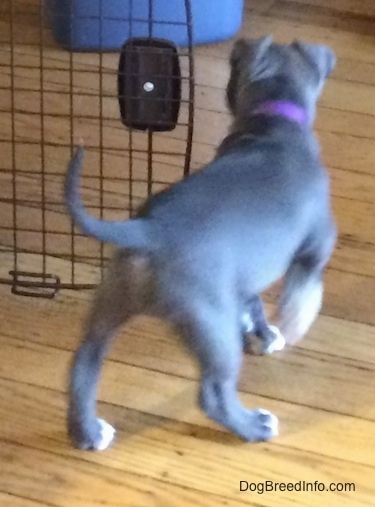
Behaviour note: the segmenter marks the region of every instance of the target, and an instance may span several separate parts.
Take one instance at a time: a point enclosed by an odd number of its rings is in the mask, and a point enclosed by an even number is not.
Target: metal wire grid
[[[189,170],[193,130],[194,96],[194,79],[190,1],[183,0],[186,14],[186,28],[189,44],[179,55],[182,74],[182,95],[178,126],[171,132],[142,132],[124,128],[120,121],[117,93],[117,69],[119,53],[73,53],[60,48],[53,39],[46,18],[43,0],[9,0],[0,6],[0,149],[0,203],[1,209],[0,230],[0,283],[9,284],[14,293],[39,297],[53,297],[60,288],[86,289],[95,287],[110,252],[110,248],[81,235],[73,227],[66,214],[62,193],[66,165],[80,136],[84,138],[87,152],[80,191],[92,214],[109,219],[127,218],[147,195],[186,175]],[[153,0],[148,0],[149,9],[147,20],[149,38],[153,36]],[[107,0],[100,0],[99,12],[100,28],[105,19],[102,15],[102,2]]]

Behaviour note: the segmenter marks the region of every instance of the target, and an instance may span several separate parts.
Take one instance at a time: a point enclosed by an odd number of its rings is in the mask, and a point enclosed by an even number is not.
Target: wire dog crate
[[[95,287],[110,252],[108,247],[82,235],[73,228],[65,209],[62,188],[67,164],[80,137],[85,140],[86,154],[81,186],[83,199],[94,215],[109,219],[127,219],[147,195],[186,175],[189,170],[193,130],[194,100],[194,80],[190,0],[175,0],[173,4],[181,3],[177,22],[171,17],[164,23],[184,35],[186,47],[166,53],[154,44],[156,22],[153,18],[157,0],[128,0],[128,15],[122,21],[127,22],[128,32],[124,33],[123,42],[136,36],[135,27],[142,27],[143,53],[149,48],[148,62],[154,61],[159,53],[166,65],[158,65],[159,79],[163,80],[164,68],[177,69],[171,79],[180,87],[169,105],[178,100],[174,125],[139,125],[128,119],[120,106],[131,108],[138,96],[127,96],[134,80],[126,84],[126,73],[119,72],[119,60],[126,70],[126,61],[133,63],[132,54],[139,51],[139,41],[120,51],[108,53],[105,38],[108,34],[105,6],[110,0],[90,0],[99,9],[87,17],[100,28],[95,47],[77,47],[73,25],[78,20],[72,11],[63,13],[64,21],[70,23],[69,39],[62,45],[56,25],[57,5],[72,5],[75,1],[57,2],[42,0],[2,0],[0,7],[0,199],[1,212],[0,227],[1,283],[10,285],[13,293],[29,296],[52,298],[61,288],[82,289]],[[144,85],[143,92],[151,92],[143,104],[143,111],[152,109],[154,83],[149,80]],[[133,9],[141,3],[148,7],[143,13],[137,10],[136,26]],[[178,54],[178,68],[170,65],[171,58]],[[48,22],[46,9],[55,8]]]

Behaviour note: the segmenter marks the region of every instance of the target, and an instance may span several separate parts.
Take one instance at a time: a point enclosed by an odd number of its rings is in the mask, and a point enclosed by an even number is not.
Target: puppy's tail
[[[79,191],[79,182],[84,154],[84,147],[80,145],[69,164],[65,182],[65,201],[73,220],[82,230],[86,234],[104,242],[112,243],[120,247],[139,249],[149,249],[150,245],[150,240],[146,220],[142,219],[138,219],[123,221],[110,221],[99,219],[90,215],[87,211],[81,199]]]

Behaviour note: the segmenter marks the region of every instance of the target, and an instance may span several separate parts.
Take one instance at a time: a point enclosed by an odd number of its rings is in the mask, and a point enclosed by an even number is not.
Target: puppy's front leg
[[[322,278],[325,267],[329,260],[336,241],[336,229],[332,219],[329,215],[325,224],[320,224],[310,236],[305,246],[290,265],[286,274],[279,306],[280,329],[286,339],[287,343],[294,343],[305,335],[320,311],[323,297],[323,285]]]
[[[244,349],[252,353],[265,354],[270,354],[276,351],[281,351],[285,346],[285,340],[278,328],[270,324],[269,323],[265,314],[263,304],[261,299],[258,295],[254,295],[246,304],[246,312],[242,318],[242,322],[244,325]],[[260,339],[260,348],[254,341],[254,336]]]

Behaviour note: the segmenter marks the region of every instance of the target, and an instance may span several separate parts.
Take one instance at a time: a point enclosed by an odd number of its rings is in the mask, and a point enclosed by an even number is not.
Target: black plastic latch
[[[176,126],[180,107],[181,95],[181,72],[177,47],[170,41],[152,38],[132,38],[125,43],[122,49],[119,63],[118,78],[118,93],[121,117],[124,126],[142,130],[163,131],[173,130]]]

